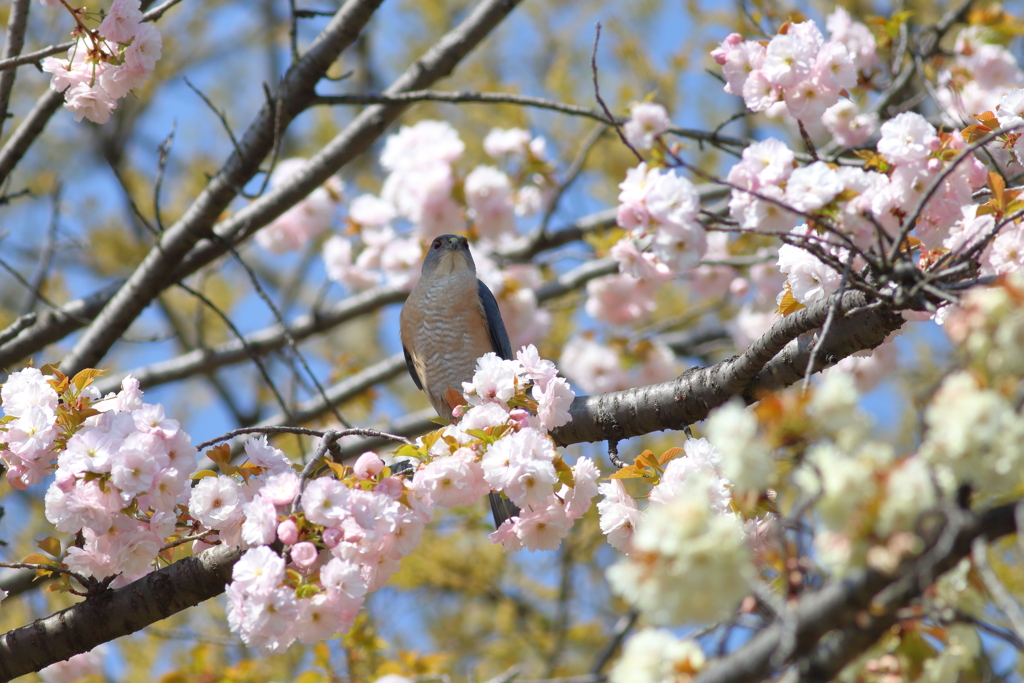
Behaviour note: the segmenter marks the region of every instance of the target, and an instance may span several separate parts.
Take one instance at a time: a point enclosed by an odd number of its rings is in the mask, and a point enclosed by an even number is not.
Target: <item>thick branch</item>
[[[759,632],[749,641],[733,653],[711,664],[697,679],[697,683],[744,683],[762,680],[769,674],[773,656],[786,637],[795,637],[794,655],[812,651],[814,655],[801,666],[801,675],[808,680],[830,680],[841,668],[874,642],[895,623],[897,611],[915,599],[942,574],[970,553],[973,540],[981,536],[991,540],[1016,532],[1015,503],[996,507],[980,515],[963,510],[950,510],[946,524],[931,547],[920,556],[904,562],[892,576],[868,569],[855,569],[842,579],[818,591],[805,595],[785,617]],[[823,636],[836,628],[849,628],[832,642],[822,641]]]
[[[0,184],[5,181],[32,144],[41,133],[52,116],[61,106],[64,100],[63,95],[48,88],[39,98],[33,108],[0,150]]]
[[[174,358],[137,369],[130,373],[138,379],[143,389],[187,378],[200,373],[208,372],[224,366],[249,360],[251,352],[262,355],[284,347],[287,342],[286,332],[281,325],[275,325],[246,336],[245,342],[235,339],[212,348],[194,350]],[[313,335],[330,330],[354,318],[376,310],[383,306],[403,301],[409,293],[398,287],[379,287],[351,296],[325,311],[306,314],[297,318],[289,324],[287,331],[295,341],[303,340]],[[120,381],[112,378],[96,384],[102,393],[119,390]]]
[[[29,314],[22,318],[33,320],[31,324],[20,329],[17,335],[0,345],[0,367],[7,368],[26,357],[63,338],[71,332],[84,326],[98,314],[111,297],[121,286],[124,281],[117,281],[85,298],[71,302],[56,310],[51,309]],[[13,324],[19,326],[20,318]]]
[[[218,546],[154,572],[122,588],[105,592],[52,615],[0,636],[0,681],[7,681],[92,649],[100,644],[134,632],[222,593],[231,576],[231,569],[241,554],[239,550]]]
[[[29,0],[15,0],[10,6],[9,17],[4,46],[3,59],[9,59],[17,56],[21,51],[24,45],[25,30],[28,17]],[[15,70],[0,72],[0,134],[6,121],[11,91],[13,87],[15,78]]]
[[[823,325],[832,301],[837,294],[778,321],[771,330],[739,357],[725,360],[711,367],[691,369],[670,382],[600,395],[576,397],[570,409],[572,421],[555,430],[552,435],[560,445],[628,438],[666,429],[678,429],[705,419],[711,410],[738,395],[751,403],[763,392],[790,386],[803,378],[817,335],[800,336]],[[844,314],[867,304],[865,294],[846,291],[843,295],[838,315],[818,353],[812,372],[819,371],[858,351],[876,347],[893,331],[905,322],[898,314],[879,309],[856,312],[852,317]]]

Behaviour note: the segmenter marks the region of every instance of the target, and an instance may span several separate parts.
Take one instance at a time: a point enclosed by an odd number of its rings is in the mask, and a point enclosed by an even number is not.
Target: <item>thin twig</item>
[[[172,124],[172,129],[166,138],[162,141],[158,147],[158,155],[157,174],[154,186],[153,195],[153,200],[154,218],[157,230],[162,233],[165,228],[162,219],[160,201],[162,186],[166,169],[176,133],[176,118]]]
[[[58,181],[52,192],[52,209],[51,218],[35,269],[30,282],[30,288],[20,313],[21,317],[31,313],[37,303],[39,295],[47,278],[52,263],[52,259],[56,246],[56,233],[58,228],[60,215],[61,186]]]
[[[209,529],[200,533],[184,537],[172,542],[166,544],[161,547],[161,551],[170,549],[189,542],[202,539],[218,531],[215,529]]]
[[[972,559],[986,589],[996,605],[1006,616],[1012,631],[1020,641],[1024,641],[1024,611],[1010,592],[999,579],[988,560],[987,555],[988,544],[985,538],[979,537],[974,540],[972,546]]]
[[[609,118],[596,110],[544,98],[505,93],[493,93],[487,92],[418,90],[394,94],[372,93],[358,93],[317,96],[312,99],[311,105],[351,105],[412,103],[425,101],[447,103],[512,104],[550,110],[565,114],[589,118],[607,125],[612,125],[617,119]]]
[[[606,124],[599,124],[593,128],[583,141],[577,154],[570,166],[567,170],[563,182],[558,185],[551,199],[542,219],[539,228],[532,239],[543,240],[546,235],[550,221],[557,209],[563,195],[578,177],[582,171],[589,153],[606,130]]]
[[[802,391],[806,393],[810,384],[810,380],[818,353],[824,344],[832,325],[833,320],[842,300],[842,295],[846,290],[846,285],[849,278],[853,257],[851,252],[847,257],[837,295],[834,299],[832,304],[829,308],[827,316],[816,341],[809,355],[806,368]]]
[[[215,438],[202,443],[195,447],[200,451],[217,443],[230,440],[238,436],[255,433],[266,434],[294,434],[310,436],[321,438],[325,436],[326,431],[290,426],[256,426],[236,429]],[[404,443],[412,445],[410,440],[402,436],[387,433],[379,430],[367,428],[351,428],[338,431],[343,436],[353,435],[380,438]]]
[[[296,341],[289,331],[288,326],[281,313],[270,297],[262,286],[256,273],[242,257],[234,246],[228,245],[228,248],[238,262],[246,272],[252,284],[258,295],[271,311],[281,330],[286,342],[292,353],[302,366],[312,381],[320,396],[330,408],[335,418],[346,428],[352,428],[351,424],[345,419],[336,405],[328,401],[325,390],[299,349]]]
[[[633,152],[639,162],[644,163],[644,158],[626,138],[619,122],[611,112],[606,104],[600,95],[597,62],[598,49],[601,30],[601,25],[599,21],[595,26],[595,35],[591,60],[591,64],[592,78],[595,98],[605,115],[605,121],[611,122],[624,145]]]
[[[177,285],[201,301],[215,313],[228,326],[250,354],[250,357],[256,365],[268,387],[272,392],[285,414],[291,416],[290,409],[272,379],[259,354],[248,347],[244,336],[224,312],[203,294],[179,281]]]

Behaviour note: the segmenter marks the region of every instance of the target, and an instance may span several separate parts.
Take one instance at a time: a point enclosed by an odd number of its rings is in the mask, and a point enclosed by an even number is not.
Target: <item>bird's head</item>
[[[427,251],[422,268],[423,277],[434,276],[447,276],[461,271],[468,270],[475,273],[475,264],[469,250],[468,241],[464,236],[447,234],[437,237],[431,243]]]

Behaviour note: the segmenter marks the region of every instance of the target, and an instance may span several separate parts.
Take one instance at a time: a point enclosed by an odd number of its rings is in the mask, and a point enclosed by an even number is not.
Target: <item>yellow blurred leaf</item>
[[[621,479],[640,478],[645,476],[645,469],[634,464],[635,465],[628,465],[620,469],[608,477],[611,479]]]
[[[227,444],[220,444],[206,451],[205,454],[211,460],[219,465],[229,463],[231,458],[231,447]]]
[[[71,381],[80,392],[82,390],[91,384],[96,377],[103,375],[107,371],[102,369],[86,368],[76,374]]]
[[[52,537],[48,537],[38,541],[37,546],[45,552],[55,558],[59,558],[61,553],[61,543],[56,539]]]
[[[160,678],[158,683],[189,683],[190,681],[189,677],[184,673],[179,671],[175,671],[166,674]]]
[[[674,447],[665,451],[658,459],[659,464],[663,465],[670,460],[680,453],[683,452],[683,448],[678,447]]]
[[[308,670],[300,675],[295,679],[295,683],[319,683],[325,679],[322,673],[312,670]]]
[[[338,479],[343,479],[347,476],[346,467],[327,458],[326,462],[327,466],[332,470]]]
[[[56,565],[57,563],[51,558],[39,553],[31,553],[22,560],[23,563],[31,564],[35,564]]]
[[[787,282],[776,313],[787,316],[801,309],[806,307],[797,301],[793,295],[788,282]]]

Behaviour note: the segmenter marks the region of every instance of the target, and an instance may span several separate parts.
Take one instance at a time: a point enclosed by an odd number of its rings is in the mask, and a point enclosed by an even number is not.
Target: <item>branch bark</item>
[[[198,349],[179,356],[131,371],[143,389],[185,379],[200,373],[248,360],[250,352],[265,354],[284,347],[287,342],[286,333],[281,325],[275,325],[246,336],[245,341],[233,340],[212,348]],[[330,330],[347,321],[378,309],[383,306],[404,301],[409,293],[398,287],[379,287],[351,296],[325,311],[306,314],[295,319],[288,327],[287,332],[297,341],[306,339],[313,335]],[[120,389],[120,380],[111,379],[96,383],[102,394]]]
[[[996,507],[978,515],[968,510],[949,510],[946,523],[929,549],[919,556],[903,562],[892,576],[871,569],[857,569],[833,584],[804,596],[788,614],[761,631],[734,652],[714,662],[696,678],[696,683],[750,683],[761,680],[770,674],[772,658],[786,637],[795,637],[794,654],[811,653],[800,665],[801,678],[814,681],[831,680],[845,665],[873,643],[895,623],[897,611],[915,599],[942,574],[970,553],[973,540],[980,537],[991,540],[1016,532],[1015,503]],[[845,628],[833,642],[822,639],[833,630]]]
[[[236,549],[218,546],[154,572],[124,587],[92,597],[66,609],[0,636],[0,681],[7,681],[92,649],[100,644],[134,632],[222,593],[231,576],[232,567],[242,553]]]
[[[841,296],[836,318],[817,355],[812,372],[819,371],[858,351],[877,347],[892,332],[903,325],[904,319],[896,313],[881,308],[846,314],[869,303],[863,292],[849,291],[825,299],[780,320],[741,356],[725,360],[711,367],[691,369],[670,382],[600,395],[576,397],[570,408],[571,422],[553,431],[552,436],[559,445],[624,439],[666,429],[678,429],[705,419],[711,410],[738,396],[751,403],[764,392],[789,386],[804,378],[809,358],[818,336],[805,334],[822,326],[834,299]]]
[[[10,7],[9,19],[6,34],[3,55],[4,60],[16,57],[21,51],[24,45],[25,30],[28,17],[29,0],[14,0]],[[15,70],[0,72],[0,133],[1,133],[7,117],[11,91],[13,87],[15,78]]]

